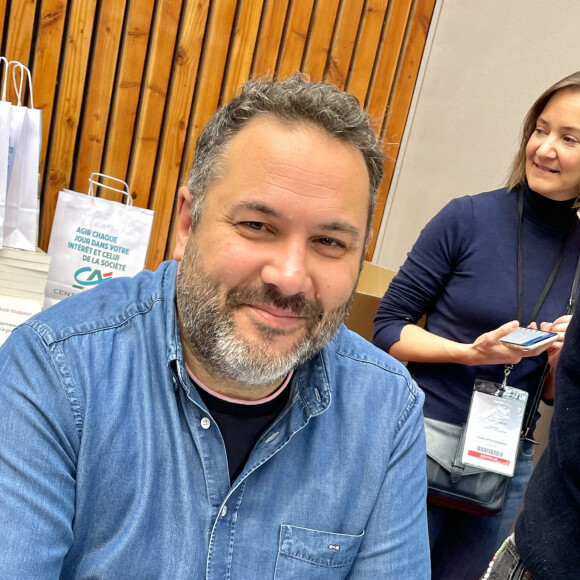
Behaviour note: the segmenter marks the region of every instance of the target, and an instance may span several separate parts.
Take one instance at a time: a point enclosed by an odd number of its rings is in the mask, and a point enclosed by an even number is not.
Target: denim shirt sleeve
[[[46,345],[30,327],[23,326],[16,330],[0,350],[0,457],[0,578],[50,579],[59,577],[63,560],[73,540],[72,525],[74,512],[76,459],[80,445],[79,432],[71,404],[57,370],[59,353],[56,345],[51,356]],[[77,417],[80,426],[80,413]]]
[[[348,578],[395,578],[421,580],[430,579],[429,547],[426,508],[426,481],[424,424],[422,410],[423,394],[414,383],[410,382],[410,393],[407,405],[398,419],[398,430],[387,473],[381,488],[375,507],[366,527],[364,539]]]

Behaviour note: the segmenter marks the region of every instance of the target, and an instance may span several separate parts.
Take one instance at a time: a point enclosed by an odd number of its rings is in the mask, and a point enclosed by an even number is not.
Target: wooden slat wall
[[[15,0],[0,0],[0,53],[10,60],[20,60],[32,70],[35,104],[43,113],[43,140],[41,170],[41,216],[39,245],[47,250],[58,193],[64,187],[86,192],[89,173],[98,171],[129,181],[134,204],[156,210],[147,266],[154,270],[162,260],[171,257],[176,191],[186,178],[199,132],[217,107],[230,99],[239,85],[251,76],[278,80],[302,70],[314,80],[327,80],[357,96],[374,118],[389,157],[373,226],[376,233],[381,220],[435,2],[433,0]]]

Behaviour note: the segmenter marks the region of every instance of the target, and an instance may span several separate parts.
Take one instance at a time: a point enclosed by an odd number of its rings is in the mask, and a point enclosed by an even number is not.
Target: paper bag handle
[[[34,110],[33,99],[32,80],[30,70],[23,64],[17,61],[8,61],[6,67],[3,91],[2,96],[2,100],[6,100],[6,82],[8,67],[13,66],[12,74],[14,87],[17,98],[17,105],[22,107],[22,99],[24,80],[24,74],[25,70],[28,80],[30,99],[30,108]],[[20,72],[20,81],[18,85],[17,81],[16,72],[18,68]]]
[[[3,62],[5,63],[4,73],[3,77],[2,88],[2,94],[1,99],[2,101],[6,101],[6,86],[8,78],[8,71],[10,64],[10,63],[6,57],[2,56],[0,56],[0,63]]]
[[[88,196],[96,196],[96,188],[101,187],[121,194],[127,198],[126,203],[129,207],[133,205],[133,201],[129,191],[129,186],[125,181],[108,175],[96,172],[93,172],[89,178],[89,185]],[[109,185],[107,185],[99,181],[99,178],[105,178],[121,185],[123,189]]]

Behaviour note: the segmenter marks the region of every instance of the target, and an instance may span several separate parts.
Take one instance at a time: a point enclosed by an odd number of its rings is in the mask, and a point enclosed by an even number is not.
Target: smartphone
[[[499,340],[507,346],[525,351],[528,351],[542,347],[556,341],[558,337],[557,333],[531,329],[522,327],[519,328]]]

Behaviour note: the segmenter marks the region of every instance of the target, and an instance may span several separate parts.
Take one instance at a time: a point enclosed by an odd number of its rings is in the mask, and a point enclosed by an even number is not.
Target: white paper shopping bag
[[[33,108],[31,75],[28,68],[19,63],[13,62],[13,74],[20,70],[20,88],[16,87],[19,104],[10,107],[9,149],[7,179],[6,206],[3,233],[3,245],[26,250],[35,251],[38,233],[39,203],[38,196],[41,140],[42,130],[41,111]],[[22,106],[23,82],[25,73],[28,79],[30,98],[30,108]]]
[[[8,78],[9,61],[4,57],[0,55],[0,64],[4,63],[3,83],[1,89],[2,96],[0,102],[0,248],[2,247],[3,237],[3,229],[5,213],[7,185],[9,144],[10,118],[11,104],[6,101],[6,86]]]
[[[135,275],[144,268],[153,221],[154,211],[133,206],[128,185],[123,181],[100,174],[94,173],[89,180],[89,195],[63,189],[59,194],[48,250],[51,260],[45,294],[45,308],[68,296],[84,291],[115,277]],[[127,204],[100,198],[95,196],[98,186],[121,193],[126,197]],[[102,183],[103,178],[122,184],[122,189]]]

